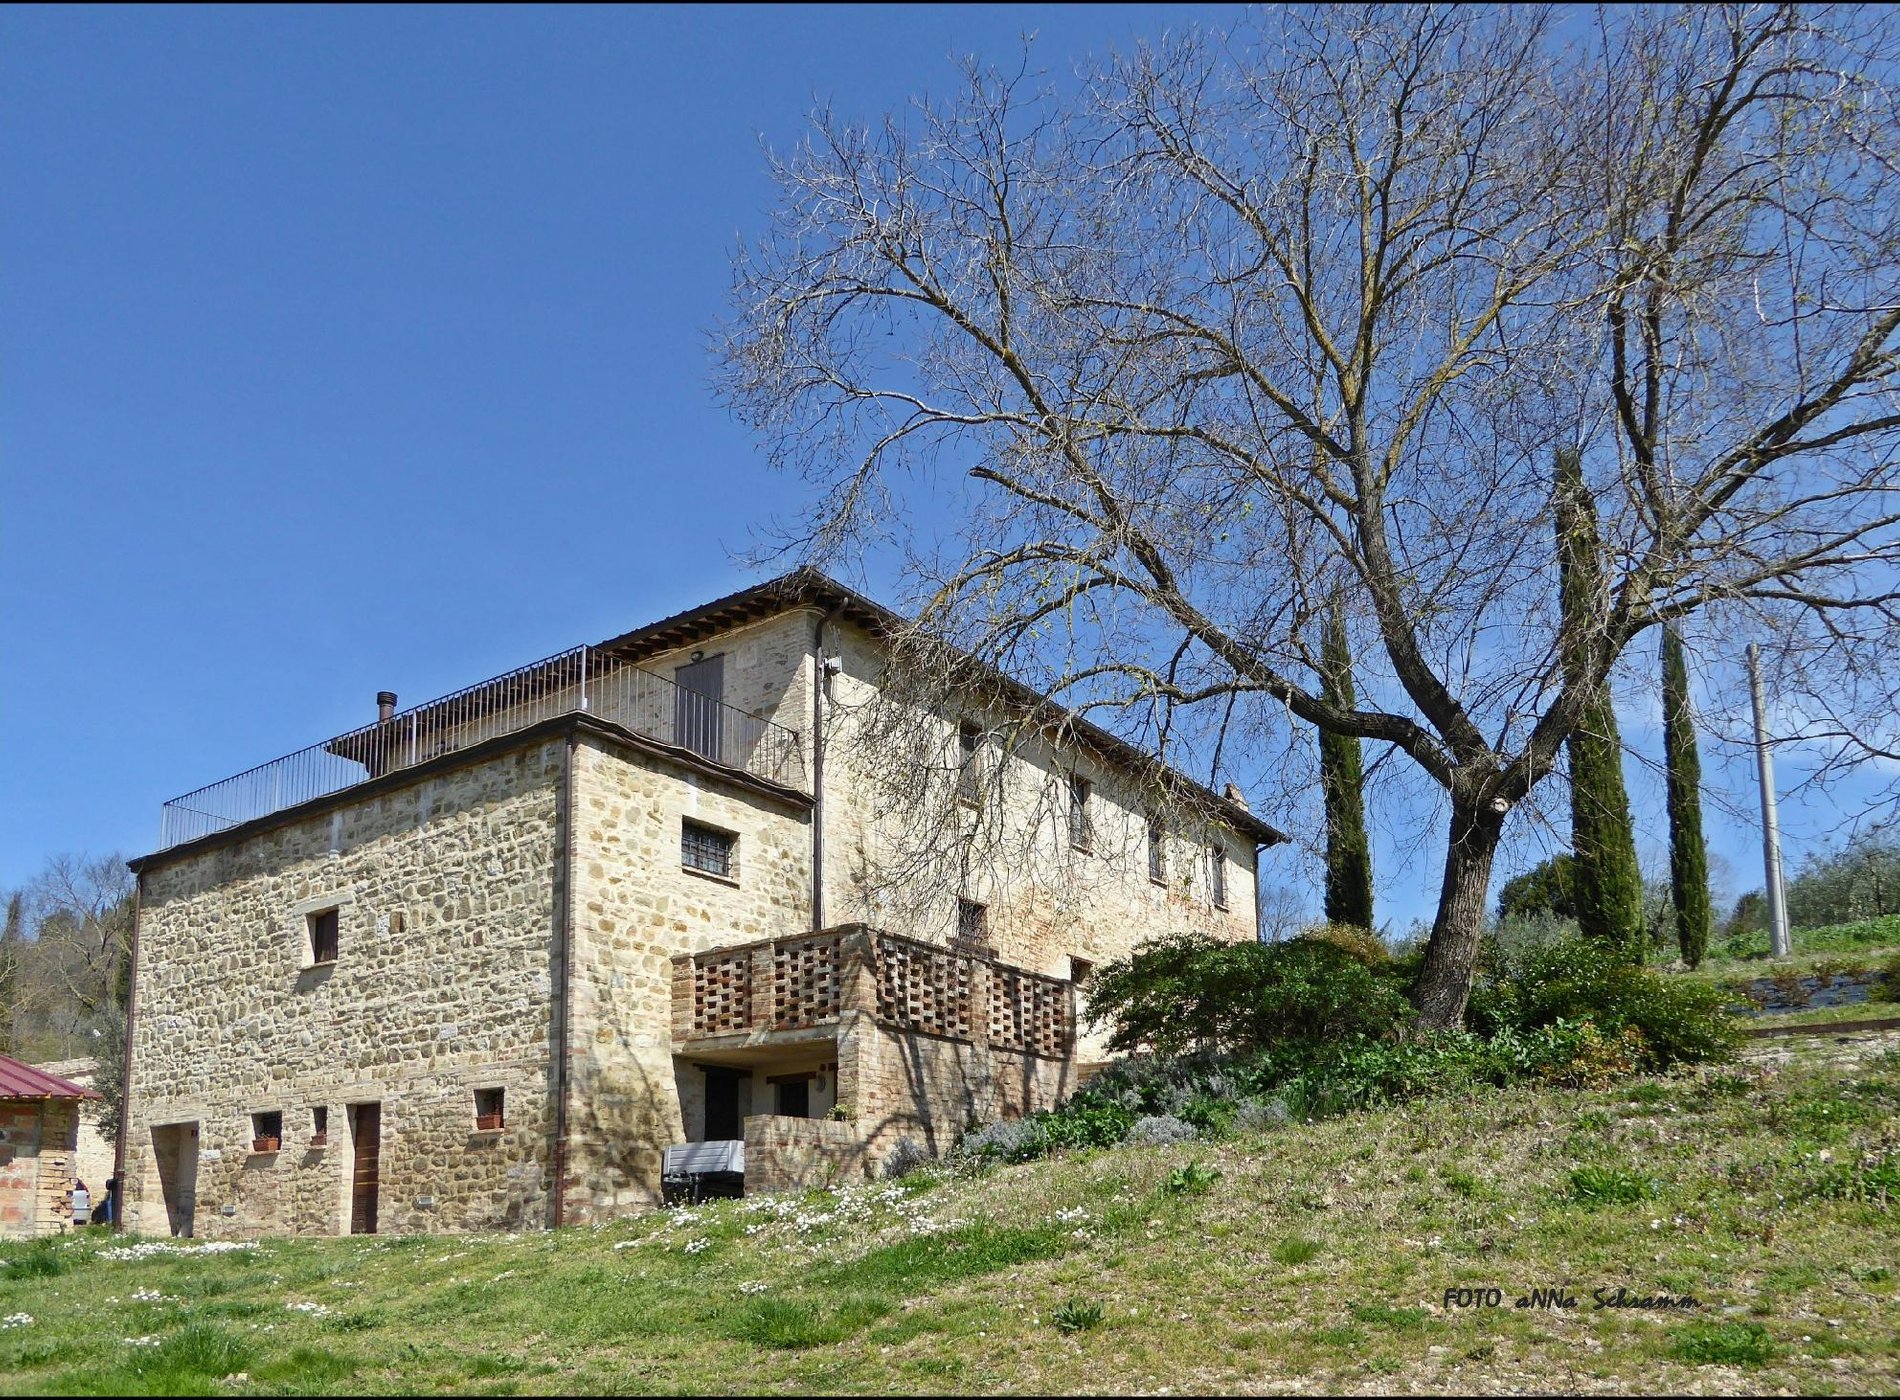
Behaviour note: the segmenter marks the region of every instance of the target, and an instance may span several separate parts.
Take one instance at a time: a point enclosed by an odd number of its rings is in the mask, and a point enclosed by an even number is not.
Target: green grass
[[[1748,971],[1752,964],[1759,973],[1824,955],[1863,954],[1900,949],[1900,914],[1822,927],[1797,929],[1791,931],[1792,959],[1770,960],[1768,935],[1764,930],[1712,941],[1700,971]]]
[[[1593,1091],[1515,1089],[1343,1117],[1232,1143],[1090,1152],[970,1176],[927,1170],[901,1183],[789,1200],[728,1202],[549,1235],[267,1241],[238,1253],[111,1258],[105,1238],[0,1247],[0,1389],[31,1394],[871,1392],[1437,1391],[1878,1392],[1900,1387],[1900,1146],[1900,1051],[1854,1063],[1827,1037],[1757,1043],[1761,1060]],[[1593,1289],[1695,1297],[1691,1311],[1595,1308]],[[1499,1307],[1454,1307],[1445,1291],[1495,1286]],[[1529,1305],[1531,1289],[1567,1291],[1578,1307]]]

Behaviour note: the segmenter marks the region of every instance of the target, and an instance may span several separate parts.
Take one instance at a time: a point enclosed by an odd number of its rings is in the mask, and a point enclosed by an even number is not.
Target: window
[[[1069,832],[1071,845],[1077,849],[1088,850],[1092,847],[1093,832],[1089,804],[1092,788],[1091,782],[1077,774],[1071,774],[1069,778]]]
[[[980,763],[983,734],[981,726],[966,719],[958,725],[959,763],[957,794],[960,801],[974,805],[979,804],[981,799],[982,777]]]
[[[1148,874],[1151,881],[1164,884],[1166,880],[1165,855],[1165,841],[1163,828],[1160,821],[1150,818],[1147,828],[1147,850]]]
[[[316,1146],[324,1145],[327,1141],[327,1106],[314,1106],[312,1110],[312,1128],[311,1145]]]
[[[682,825],[681,861],[686,868],[729,878],[733,875],[733,847],[736,839],[732,834],[685,820]]]
[[[282,1111],[264,1111],[252,1113],[253,1137],[252,1151],[259,1153],[274,1152],[280,1150],[282,1137]]]
[[[987,909],[985,905],[961,897],[958,901],[957,942],[970,947],[983,947],[987,937]]]
[[[1092,976],[1095,963],[1070,955],[1070,983],[1080,986],[1086,984]]]
[[[1228,905],[1226,862],[1224,851],[1220,846],[1214,846],[1209,848],[1210,876],[1210,888],[1213,902],[1216,907],[1226,909]]]
[[[500,1088],[478,1088],[474,1092],[477,1131],[491,1131],[503,1129],[504,1124],[504,1090]]]
[[[800,1118],[810,1118],[810,1097],[811,1075],[799,1076],[774,1077],[772,1081],[776,1089],[776,1110],[778,1115]]]
[[[308,919],[311,959],[313,965],[335,962],[338,958],[339,940],[338,925],[340,912],[335,908],[310,914]]]

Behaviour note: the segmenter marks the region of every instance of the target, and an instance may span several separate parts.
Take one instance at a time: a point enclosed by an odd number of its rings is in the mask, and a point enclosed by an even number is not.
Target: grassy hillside
[[[1111,1150],[964,1178],[921,1176],[833,1196],[747,1200],[559,1235],[279,1241],[215,1252],[180,1241],[133,1245],[109,1238],[8,1249],[0,1278],[0,1385],[31,1393],[722,1391],[1592,1390],[1890,1392],[1900,1386],[1900,1052],[1818,1038],[1772,1045],[1753,1063],[1600,1092],[1514,1091],[1343,1118],[1216,1146]],[[1692,1311],[1594,1308],[1593,1289],[1695,1297]],[[1576,1308],[1513,1307],[1534,1286],[1567,1289]],[[1446,1307],[1446,1289],[1499,1289],[1499,1307]]]

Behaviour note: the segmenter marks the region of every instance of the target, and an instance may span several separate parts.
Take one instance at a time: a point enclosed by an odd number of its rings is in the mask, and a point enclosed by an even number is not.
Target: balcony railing
[[[816,933],[677,956],[673,960],[673,1029],[675,1045],[712,1039],[746,1040],[836,1023],[853,1010],[869,1013],[879,1024],[957,1041],[1058,1059],[1071,1053],[1075,1028],[1075,988],[1070,982],[958,950],[852,924]]]
[[[676,685],[672,680],[590,648],[582,646],[282,757],[165,803],[158,849],[168,848],[340,791],[382,775],[473,746],[560,715],[583,712],[659,742],[788,787],[803,788],[805,777],[800,733]]]

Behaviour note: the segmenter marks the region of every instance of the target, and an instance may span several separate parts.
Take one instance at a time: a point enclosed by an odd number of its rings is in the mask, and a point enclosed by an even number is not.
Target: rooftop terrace
[[[256,820],[443,755],[454,753],[564,714],[584,713],[673,749],[786,787],[802,788],[806,782],[800,733],[682,687],[669,679],[593,647],[578,647],[404,711],[388,713],[374,723],[299,750],[164,803],[158,849],[163,850]]]

